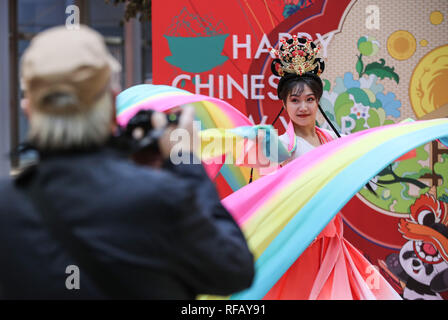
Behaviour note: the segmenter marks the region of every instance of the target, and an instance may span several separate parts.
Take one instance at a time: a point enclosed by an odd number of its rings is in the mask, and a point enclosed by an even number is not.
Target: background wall
[[[326,0],[246,0],[216,1],[212,7],[209,1],[202,0],[182,1],[171,1],[169,10],[160,2],[153,2],[154,83],[172,85],[193,92],[214,96],[227,101],[257,122],[271,123],[281,108],[275,90],[278,79],[271,74],[269,48],[278,46],[279,38],[294,34],[307,37],[320,44],[327,69],[322,75],[325,85],[321,104],[326,113],[341,132],[348,134],[369,128],[400,122],[408,118],[416,120],[448,116],[448,2],[444,0],[420,1]],[[371,262],[377,266],[398,292],[402,293],[410,276],[425,287],[442,270],[448,267],[448,256],[440,257],[439,252],[448,251],[448,245],[439,245],[448,242],[447,210],[448,196],[448,150],[436,141],[413,150],[392,163],[371,180],[378,197],[363,189],[342,209],[345,225],[345,235]],[[437,240],[406,239],[398,229],[398,224],[418,216],[425,207],[441,227],[436,236]],[[401,257],[401,266],[409,278],[401,279],[388,263],[394,256]],[[287,114],[275,126],[283,134]],[[413,259],[404,259],[405,251],[413,247]],[[320,116],[317,121],[324,127],[329,127]],[[431,294],[423,298],[439,298],[446,297]]]

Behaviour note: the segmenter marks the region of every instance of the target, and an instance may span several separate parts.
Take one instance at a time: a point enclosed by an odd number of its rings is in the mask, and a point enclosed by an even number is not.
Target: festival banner
[[[271,63],[274,57],[269,48],[278,48],[279,40],[294,35],[311,39],[321,47],[320,56],[324,59],[326,67],[321,76],[324,82],[324,93],[320,103],[326,114],[340,132],[347,135],[371,128],[397,123],[409,117],[416,120],[448,117],[448,4],[447,0],[417,1],[398,0],[390,1],[356,0],[173,0],[169,2],[154,0],[152,6],[153,44],[153,83],[173,86],[183,90],[224,100],[247,116],[255,124],[272,124],[281,110],[282,104],[275,95],[278,78],[271,74]],[[383,275],[400,294],[409,293],[416,299],[439,299],[448,298],[447,292],[437,293],[431,291],[431,283],[439,273],[448,267],[448,263],[441,251],[448,252],[448,247],[441,247],[434,238],[448,244],[448,222],[439,218],[445,216],[448,200],[448,149],[441,143],[434,141],[420,146],[389,164],[370,183],[377,197],[363,187],[341,211],[344,219],[344,235]],[[417,221],[427,232],[418,239],[410,239],[400,231],[400,221],[420,216],[423,211],[431,216],[431,225],[425,225],[429,219]],[[236,191],[220,173],[216,182],[222,198]],[[274,125],[282,135],[289,119],[284,111]],[[322,117],[318,115],[319,126],[331,130]]]

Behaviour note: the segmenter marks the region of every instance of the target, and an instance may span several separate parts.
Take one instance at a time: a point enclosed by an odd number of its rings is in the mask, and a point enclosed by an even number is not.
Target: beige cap
[[[108,88],[112,73],[121,71],[121,66],[108,51],[103,38],[99,33],[88,27],[82,26],[76,30],[70,30],[63,25],[45,30],[33,39],[29,47],[24,52],[21,63],[21,80],[23,89],[30,102],[31,107],[45,112],[54,113],[77,111],[84,111],[81,109],[89,109]],[[70,94],[79,102],[72,108],[78,110],[56,110],[45,103],[45,97],[55,93]]]

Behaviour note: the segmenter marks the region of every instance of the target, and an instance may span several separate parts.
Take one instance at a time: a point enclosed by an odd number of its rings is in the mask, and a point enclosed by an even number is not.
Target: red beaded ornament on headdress
[[[287,40],[283,39],[280,41],[282,45],[279,50],[275,49],[271,49],[271,52],[275,54],[277,58],[274,65],[275,70],[278,75],[282,76],[286,73],[296,74],[300,76],[307,72],[311,72],[315,73],[319,76],[323,70],[323,65],[321,69],[322,60],[316,57],[320,49],[312,41],[306,38],[298,38],[294,35],[291,39]]]

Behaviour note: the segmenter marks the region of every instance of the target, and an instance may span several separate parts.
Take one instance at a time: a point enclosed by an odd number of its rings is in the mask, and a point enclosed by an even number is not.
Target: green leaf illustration
[[[376,100],[375,102],[371,103],[370,104],[371,107],[377,109],[381,108],[382,107],[382,103],[381,100]]]
[[[359,57],[358,55],[358,60],[356,64],[356,70],[358,73],[360,79],[363,73],[363,71],[364,65],[362,59],[362,53]]]
[[[329,92],[331,88],[331,84],[329,80],[325,79],[323,79],[324,85],[323,91],[324,89],[324,91],[328,91]]]
[[[341,123],[341,119],[342,117],[350,114],[350,109],[353,107],[354,103],[349,97],[349,93],[345,92],[341,94],[337,97],[337,98],[334,105],[335,116],[337,120],[337,124],[340,126],[342,125]]]
[[[385,61],[384,59],[380,59],[380,64],[379,62],[375,62],[368,64],[365,68],[364,73],[369,75],[373,74],[377,76],[381,79],[388,78],[395,80],[398,85],[399,81],[399,77],[398,74],[394,72],[394,67],[390,67],[385,65]]]
[[[381,125],[380,119],[376,110],[374,109],[369,109],[369,118],[367,119],[367,123],[370,128],[376,127]]]
[[[365,92],[365,91],[359,88],[353,87],[355,88],[351,88],[346,91],[349,94],[353,95],[354,98],[356,103],[360,103],[365,106],[369,106],[370,105],[370,101],[368,96]]]
[[[356,120],[355,124],[356,122],[355,128],[351,131],[352,133],[361,131],[367,129],[364,126],[366,122],[367,121],[363,118],[358,118],[360,119],[354,119]]]
[[[441,157],[441,161],[438,162],[434,164],[434,172],[442,177],[442,183],[437,186],[437,193],[439,197],[443,195],[444,195],[446,200],[441,200],[447,202],[448,202],[448,154],[442,154]]]

